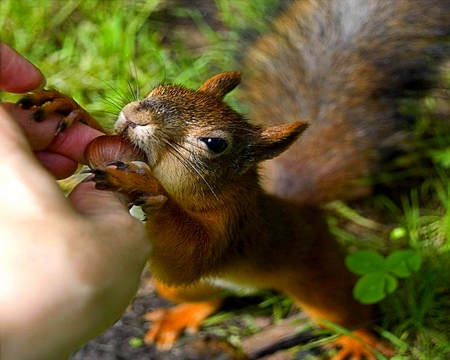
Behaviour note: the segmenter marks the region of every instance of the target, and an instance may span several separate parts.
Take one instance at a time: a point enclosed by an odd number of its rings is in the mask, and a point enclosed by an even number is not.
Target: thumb
[[[129,213],[128,208],[115,193],[109,191],[97,190],[94,182],[82,182],[73,189],[68,198],[76,209],[83,214],[88,217],[117,215],[122,216],[130,216]]]
[[[128,208],[113,192],[100,190],[95,189],[95,185],[92,181],[78,184],[69,195],[69,199],[78,212],[93,223],[98,234],[107,233],[109,238],[114,239],[115,246],[122,247],[129,250],[136,249],[135,254],[144,264],[149,248],[149,244],[143,224],[138,220],[130,215]]]
[[[45,196],[49,199],[55,199],[55,190],[58,188],[51,177],[37,161],[23,133],[17,124],[0,105],[0,157],[2,165],[2,170],[0,173],[0,182],[2,185],[0,189],[2,201],[11,201],[11,205],[17,202],[17,193],[21,193],[23,198],[22,207],[27,208],[32,202],[32,194],[37,196],[41,195]],[[19,185],[21,186],[19,192]]]

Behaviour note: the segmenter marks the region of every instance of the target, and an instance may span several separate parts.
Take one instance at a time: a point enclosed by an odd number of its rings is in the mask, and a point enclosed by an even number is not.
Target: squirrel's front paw
[[[146,207],[154,208],[163,205],[167,199],[167,197],[159,193],[160,186],[147,167],[140,166],[131,162],[129,163],[118,161],[107,164],[110,166],[102,169],[96,168],[84,171],[93,175],[89,177],[85,181],[94,181],[97,189],[115,191],[127,194],[131,197],[132,201],[129,205],[135,205],[143,207],[144,211]]]
[[[52,89],[47,90],[45,89],[33,92],[26,95],[17,101],[15,105],[25,109],[36,109],[31,116],[33,120],[39,122],[43,121],[51,115],[56,113],[64,116],[63,120],[59,123],[56,133],[57,134],[65,129],[75,122],[79,121],[84,123],[91,127],[100,131],[104,131],[101,125],[85,110],[75,101],[70,97],[56,90]]]

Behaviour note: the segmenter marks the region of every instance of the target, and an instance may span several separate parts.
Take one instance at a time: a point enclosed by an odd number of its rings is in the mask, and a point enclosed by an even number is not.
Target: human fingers
[[[31,118],[33,111],[31,110],[25,110],[19,107],[15,107],[14,104],[8,102],[4,102],[0,104],[9,114],[13,118],[21,128],[31,147],[35,151],[45,150],[52,142],[55,136],[57,127],[62,118],[62,115],[53,115],[42,122],[37,122]]]
[[[134,218],[130,215],[128,207],[124,204],[130,200],[122,197],[113,192],[101,190],[96,190],[94,182],[82,182],[75,187],[68,197],[76,210],[86,218],[92,220],[97,225],[103,224],[112,232],[110,236],[115,237],[117,241],[123,240],[136,242],[133,246],[140,247],[145,254],[142,260],[146,259],[146,254],[149,250],[149,245],[143,225],[140,221]]]
[[[32,110],[25,110],[19,107],[15,107],[12,103],[5,102],[0,104],[21,127],[33,150],[38,151],[46,149],[59,152],[72,158],[76,161],[83,162],[84,158],[83,154],[86,147],[94,138],[104,134],[84,124],[77,122],[73,124],[55,137],[57,127],[63,117],[62,115],[54,114],[42,122],[37,122],[31,118]]]
[[[76,210],[94,225],[95,231],[93,235],[99,240],[106,240],[108,254],[104,250],[100,251],[104,263],[113,266],[115,271],[121,274],[119,278],[124,278],[127,271],[130,277],[138,277],[147,260],[150,249],[150,245],[147,238],[144,226],[140,221],[130,215],[128,208],[121,199],[112,192],[99,190],[95,189],[95,184],[92,182],[83,182],[75,187],[68,197]],[[104,244],[97,242],[97,245],[100,249]]]
[[[21,128],[23,134],[29,142],[26,147],[30,146],[35,152],[36,157],[47,170],[57,179],[63,179],[73,174],[76,170],[79,163],[84,163],[84,152],[87,145],[93,138],[102,134],[82,124],[74,124],[74,129],[70,128],[60,134],[55,138],[56,129],[63,116],[54,115],[40,123],[30,119],[31,111],[15,107],[10,103],[2,103],[0,107],[3,107]]]
[[[60,190],[48,172],[37,162],[26,138],[18,125],[0,105],[0,155],[2,170],[0,173],[0,197],[2,204],[2,209],[7,209],[11,213],[19,213],[23,215],[27,212],[40,211],[42,210],[43,203],[58,206],[63,198]]]
[[[0,89],[6,91],[16,93],[21,93],[34,90],[39,87],[43,87],[45,85],[46,81],[44,76],[39,69],[10,47],[4,43],[0,42]]]
[[[131,201],[124,196],[120,196],[113,192],[95,189],[95,182],[82,182],[75,187],[69,195],[69,199],[77,210],[78,211],[87,217],[106,217],[116,215],[123,216],[127,219],[130,217],[128,208],[125,204]]]
[[[35,153],[38,159],[44,167],[54,175],[56,179],[62,179],[66,178],[74,173],[78,167],[78,164],[86,164],[86,160],[84,156],[87,145],[96,137],[103,135],[104,134],[85,125],[80,123],[74,124],[68,129],[58,134],[46,148],[46,149]]]
[[[43,150],[41,151],[35,152],[36,157],[43,166],[58,180],[64,179],[70,176],[75,173],[78,168],[78,163],[70,158],[66,156],[50,151]]]
[[[81,164],[87,164],[84,155],[86,148],[93,139],[105,134],[88,126],[78,122],[73,124],[68,128],[56,136],[46,149],[65,156]]]
[[[87,146],[94,138],[104,134],[81,123],[75,123],[67,129],[59,134],[55,137],[57,127],[62,118],[62,115],[53,115],[42,122],[36,122],[30,118],[32,111],[23,109],[16,107],[11,103],[3,103],[1,104],[16,121],[21,127],[25,135],[33,150],[37,152],[38,159],[42,161],[43,165],[59,179],[66,177],[77,168],[77,163],[85,163],[84,153]]]

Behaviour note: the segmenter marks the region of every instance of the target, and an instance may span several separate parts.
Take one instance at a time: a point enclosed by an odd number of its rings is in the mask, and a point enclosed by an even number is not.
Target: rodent
[[[275,22],[274,30],[255,42],[244,58],[244,96],[251,109],[251,123],[222,101],[224,96],[238,85],[241,77],[239,72],[224,73],[209,79],[196,91],[173,85],[159,85],[145,99],[125,105],[115,125],[121,146],[138,148],[137,160],[145,159],[147,168],[120,157],[104,164],[92,163],[92,178],[98,188],[126,192],[142,207],[147,217],[146,226],[152,246],[149,264],[160,294],[182,304],[169,310],[157,310],[147,317],[155,323],[144,338],[162,348],[168,348],[184,328],[197,329],[203,319],[218,309],[222,303],[221,292],[224,288],[271,288],[284,292],[319,322],[323,318],[351,329],[365,344],[348,336],[341,336],[335,343],[342,347],[334,359],[374,359],[374,349],[388,355],[393,353],[370,329],[374,309],[356,302],[351,294],[355,278],[345,269],[342,252],[329,233],[319,203],[338,198],[349,199],[369,193],[369,189],[359,185],[359,180],[374,171],[382,161],[382,154],[390,148],[405,120],[398,111],[398,99],[409,89],[423,84],[436,69],[435,65],[449,54],[449,46],[439,40],[450,33],[450,2],[441,0],[393,1],[373,0],[298,0],[293,2]],[[18,103],[26,107],[42,104],[52,97],[65,98],[62,94],[39,92]],[[98,140],[89,152],[100,154],[110,146],[111,137]],[[80,120],[92,125],[95,121],[87,115]],[[76,103],[70,106],[79,114],[83,111]],[[261,164],[264,175],[262,182],[258,170]]]

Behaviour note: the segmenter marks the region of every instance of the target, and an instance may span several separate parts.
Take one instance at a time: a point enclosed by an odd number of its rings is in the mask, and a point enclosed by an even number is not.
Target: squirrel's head
[[[307,127],[306,123],[301,122],[264,128],[247,122],[243,117],[222,101],[223,97],[240,83],[240,72],[230,72],[218,75],[208,80],[197,90],[191,90],[182,86],[168,85],[158,86],[144,99],[130,103],[123,108],[115,125],[116,132],[126,138],[146,155],[148,164],[154,174],[169,194],[192,193],[199,189],[203,194],[214,194],[220,191],[221,186],[237,181],[242,174],[262,161],[275,157],[288,148]]]

